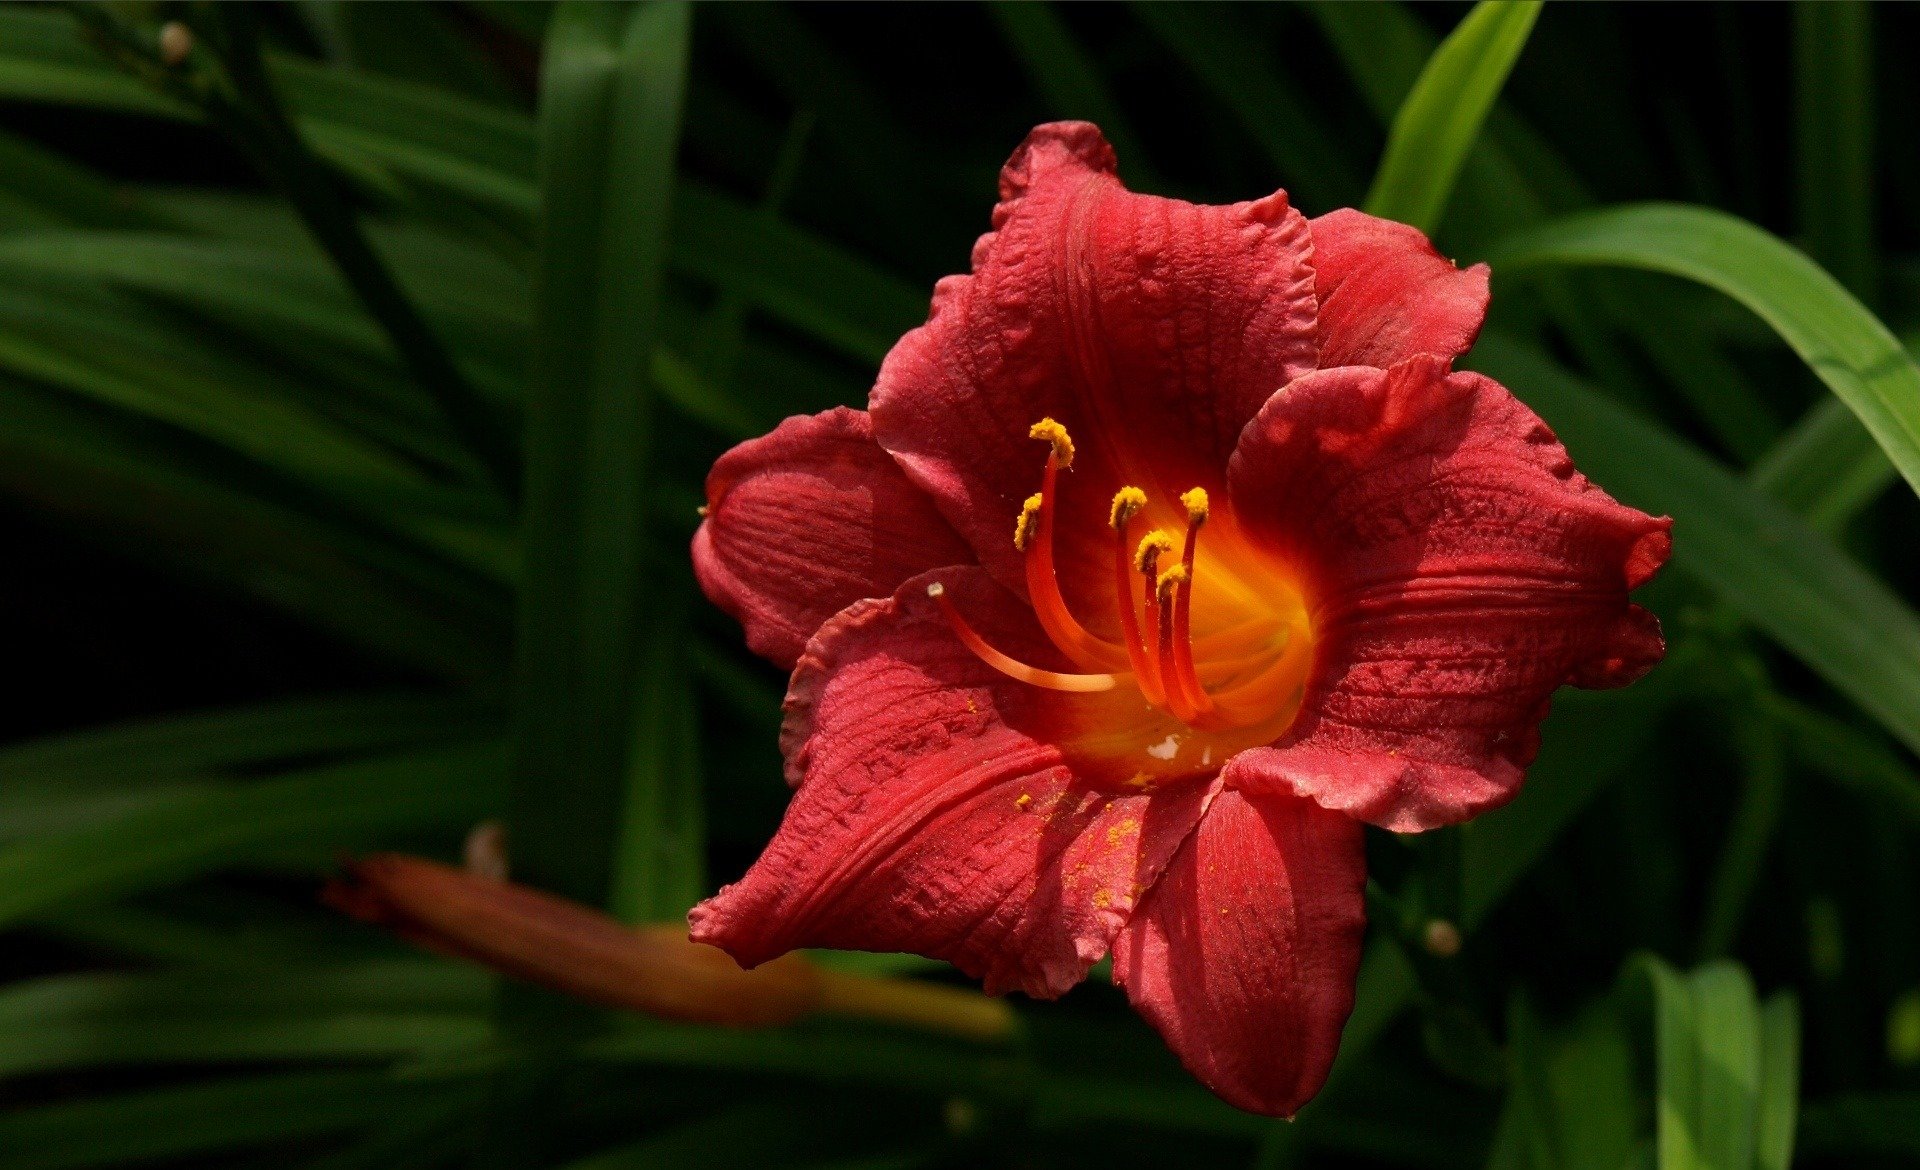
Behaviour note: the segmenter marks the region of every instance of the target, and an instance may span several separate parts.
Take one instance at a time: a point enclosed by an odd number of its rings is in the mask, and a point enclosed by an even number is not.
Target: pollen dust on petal
[[[1108,845],[1116,846],[1129,836],[1136,833],[1140,826],[1140,822],[1133,818],[1128,818],[1109,827],[1107,834]]]

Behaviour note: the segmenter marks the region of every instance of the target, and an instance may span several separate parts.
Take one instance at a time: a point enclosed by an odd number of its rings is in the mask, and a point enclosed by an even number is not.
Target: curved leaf
[[[1704,283],[1739,301],[1771,325],[1861,421],[1909,484],[1920,490],[1920,369],[1884,325],[1842,286],[1804,254],[1742,219],[1706,208],[1671,204],[1636,204],[1566,218],[1509,237],[1488,257],[1497,270],[1554,265],[1609,265],[1663,272]]]
[[[1395,117],[1383,157],[1365,203],[1370,213],[1412,224],[1431,234],[1440,220],[1461,169],[1496,98],[1526,42],[1541,9],[1540,0],[1482,0],[1436,50]]]

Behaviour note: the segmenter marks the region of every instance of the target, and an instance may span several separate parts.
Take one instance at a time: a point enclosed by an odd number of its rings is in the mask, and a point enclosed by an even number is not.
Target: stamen
[[[1029,432],[1030,438],[1049,442],[1052,448],[1051,457],[1054,464],[1060,468],[1071,468],[1075,451],[1073,443],[1065,427],[1049,416],[1032,425]]]
[[[1212,703],[1199,681],[1194,664],[1191,634],[1192,584],[1199,532],[1209,517],[1210,505],[1208,494],[1202,487],[1194,487],[1180,497],[1188,516],[1181,566],[1185,571],[1183,585],[1174,601],[1172,617],[1173,631],[1174,671],[1165,675],[1168,694],[1180,693],[1193,713],[1204,713],[1211,709]]]
[[[1044,502],[1041,494],[1034,494],[1026,499],[1016,523],[1014,538],[1016,549],[1023,552],[1027,550],[1039,522],[1039,515]]]
[[[1150,651],[1157,646],[1161,623],[1157,588],[1158,564],[1160,557],[1172,548],[1172,542],[1165,534],[1156,530],[1142,539],[1134,557],[1134,567],[1145,579],[1145,594],[1143,606],[1144,644]],[[1156,665],[1155,678],[1159,678]]]
[[[1157,530],[1150,533],[1142,539],[1134,555],[1134,563],[1136,570],[1150,577],[1157,577],[1157,561],[1159,557],[1173,550],[1174,544],[1172,540],[1166,533]]]
[[[936,601],[954,633],[967,648],[989,666],[1018,681],[1043,688],[1074,693],[1095,693],[1113,689],[1119,680],[1114,674],[1074,674],[1051,671],[1030,666],[1007,655],[987,643],[963,618],[939,581],[927,585],[927,595]]]
[[[1117,604],[1121,615],[1126,650],[1139,687],[1148,703],[1158,707],[1164,703],[1153,647],[1143,641],[1133,598],[1131,564],[1127,539],[1130,522],[1146,505],[1147,499],[1141,488],[1124,487],[1114,496],[1110,511],[1110,523],[1115,531],[1114,558],[1114,578]]]
[[[1189,571],[1185,565],[1175,565],[1159,573],[1156,584],[1156,593],[1162,606],[1168,605],[1177,587],[1187,583],[1190,579]]]
[[[1041,492],[1027,501],[1016,527],[1016,543],[1026,555],[1025,568],[1030,600],[1041,625],[1054,644],[1080,665],[1119,669],[1130,664],[1125,651],[1089,633],[1072,614],[1059,590],[1053,554],[1058,471],[1071,466],[1074,454],[1073,443],[1064,426],[1047,417],[1031,427],[1029,436],[1049,442],[1052,448],[1043,472]]]

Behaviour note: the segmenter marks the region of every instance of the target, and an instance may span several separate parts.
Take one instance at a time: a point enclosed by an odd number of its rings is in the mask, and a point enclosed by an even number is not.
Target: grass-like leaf
[[[665,2],[631,10],[583,4],[563,8],[549,38],[542,95],[542,232],[536,296],[536,338],[526,428],[525,572],[521,586],[516,698],[516,760],[510,805],[516,872],[526,880],[590,904],[605,905],[612,894],[620,825],[630,786],[646,794],[675,777],[631,774],[636,675],[644,646],[678,644],[643,574],[650,488],[651,354],[664,266],[690,20],[686,5]],[[666,873],[633,875],[649,889],[647,910],[664,914],[653,888],[675,884]],[[649,835],[666,827],[644,817],[628,830]]]
[[[1433,54],[1396,116],[1365,206],[1370,213],[1412,224],[1431,234],[1440,222],[1456,180],[1507,77],[1525,44],[1542,5],[1536,0],[1482,0]]]
[[[1801,253],[1746,221],[1704,207],[1643,203],[1562,219],[1505,241],[1490,258],[1498,271],[1546,265],[1613,265],[1663,272],[1704,283],[1740,301],[1774,328],[1845,405],[1856,414],[1909,484],[1920,490],[1920,369],[1885,326],[1829,275]]]

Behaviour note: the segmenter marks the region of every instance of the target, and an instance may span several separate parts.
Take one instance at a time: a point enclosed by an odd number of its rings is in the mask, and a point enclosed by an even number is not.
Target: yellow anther
[[[1157,530],[1146,535],[1138,545],[1134,558],[1134,564],[1137,571],[1150,574],[1156,571],[1155,566],[1160,556],[1171,553],[1175,546],[1171,537],[1165,533]]]
[[[1196,487],[1180,495],[1180,502],[1186,508],[1189,524],[1201,524],[1208,518],[1210,505],[1209,496],[1204,488]]]
[[[1161,603],[1166,604],[1176,586],[1186,583],[1190,577],[1184,564],[1176,564],[1159,573],[1156,584],[1156,593]]]
[[[1031,426],[1029,433],[1030,438],[1049,442],[1052,447],[1052,458],[1056,467],[1063,469],[1070,468],[1074,458],[1074,445],[1065,427],[1048,416]]]
[[[1134,486],[1127,486],[1120,489],[1113,498],[1110,511],[1110,526],[1120,531],[1133,517],[1146,507],[1147,498],[1143,490]]]
[[[1025,552],[1037,529],[1043,498],[1039,493],[1030,496],[1024,501],[1021,512],[1016,522],[1014,541],[1017,550]]]

